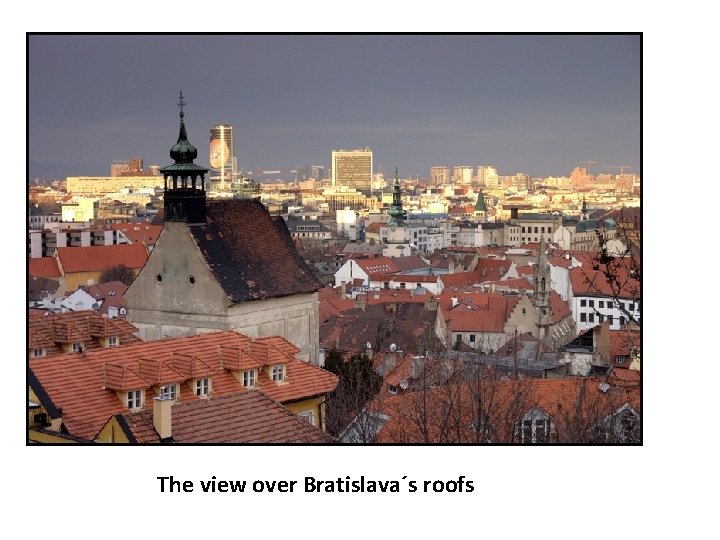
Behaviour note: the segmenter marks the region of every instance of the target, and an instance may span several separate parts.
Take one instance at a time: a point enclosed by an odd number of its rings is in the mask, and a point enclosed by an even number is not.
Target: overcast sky
[[[169,151],[178,134],[178,93],[183,91],[189,140],[198,148],[197,164],[208,165],[209,129],[215,123],[232,124],[236,130],[236,153],[239,165],[246,170],[294,168],[302,164],[329,164],[331,149],[370,146],[376,166],[388,174],[398,165],[401,175],[427,177],[430,165],[495,165],[501,174],[568,175],[573,167],[590,160],[592,173],[615,171],[599,167],[624,165],[640,173],[641,43],[639,36],[487,35],[293,35],[116,35],[36,35],[29,37],[29,177],[51,178],[78,175],[109,175],[110,162],[141,154],[146,164],[171,165]]]

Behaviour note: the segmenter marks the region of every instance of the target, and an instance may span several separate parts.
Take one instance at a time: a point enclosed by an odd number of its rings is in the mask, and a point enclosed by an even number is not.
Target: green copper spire
[[[487,212],[487,209],[483,193],[481,189],[479,189],[477,201],[474,210],[474,212]]]
[[[406,214],[406,212],[402,207],[400,191],[400,184],[398,178],[398,170],[396,166],[395,177],[393,187],[393,202],[390,206],[388,213],[390,217],[388,225],[392,226],[403,227]]]

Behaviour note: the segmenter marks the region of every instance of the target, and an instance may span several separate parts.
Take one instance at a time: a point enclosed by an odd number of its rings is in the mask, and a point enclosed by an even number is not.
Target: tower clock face
[[[219,169],[226,165],[229,158],[229,150],[227,144],[222,139],[213,139],[210,144],[210,149],[209,156],[210,166],[215,169]]]

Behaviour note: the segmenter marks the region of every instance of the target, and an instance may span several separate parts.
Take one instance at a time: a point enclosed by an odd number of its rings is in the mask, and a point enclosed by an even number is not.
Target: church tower
[[[586,201],[584,196],[583,199],[583,203],[581,208],[580,221],[586,221],[589,219],[587,206]]]
[[[398,170],[396,166],[393,188],[393,201],[388,211],[390,218],[388,222],[388,226],[400,227],[404,227],[404,222],[407,212],[402,207],[400,187],[398,176]]]
[[[194,160],[197,156],[197,149],[188,141],[186,129],[184,122],[184,103],[182,92],[180,92],[179,101],[180,130],[177,142],[170,150],[170,156],[174,159],[175,163],[160,170],[164,177],[164,221],[178,221],[190,224],[206,223],[206,206],[205,175],[209,170],[194,164]]]
[[[538,338],[542,340],[547,337],[551,318],[550,294],[551,288],[551,277],[550,268],[545,251],[545,245],[544,238],[541,237],[537,260],[533,270],[534,281],[533,304],[536,307],[538,331]]]
[[[473,213],[473,217],[478,218],[480,222],[485,223],[487,222],[487,208],[482,190],[483,189],[479,189],[478,196]]]

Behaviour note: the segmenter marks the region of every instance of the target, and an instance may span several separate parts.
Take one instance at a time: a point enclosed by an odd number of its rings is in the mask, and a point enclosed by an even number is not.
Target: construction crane
[[[619,169],[620,171],[620,175],[624,174],[624,170],[627,169],[631,169],[631,166],[621,165],[619,166],[599,166],[602,168],[610,168]]]

